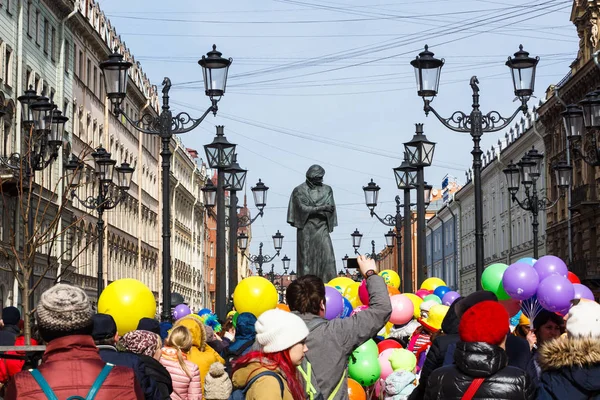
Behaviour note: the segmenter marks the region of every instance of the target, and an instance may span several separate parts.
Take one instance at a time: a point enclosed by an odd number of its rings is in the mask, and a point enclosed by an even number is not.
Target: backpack
[[[94,400],[97,394],[110,372],[114,366],[113,364],[107,363],[103,368],[90,389],[90,390],[85,398],[77,395],[70,396],[65,400]],[[48,400],[58,400],[58,398],[52,390],[49,385],[40,372],[36,369],[30,369],[29,371],[40,387]]]
[[[240,357],[244,351],[245,351],[253,345],[255,341],[251,340],[242,345],[237,351],[230,351],[228,347],[223,353],[224,353],[222,357],[225,361],[225,369],[231,379],[232,376],[232,365],[233,361]]]
[[[254,382],[263,376],[272,376],[276,378],[279,384],[281,393],[282,399],[284,395],[284,385],[281,377],[277,373],[270,371],[263,371],[252,378],[246,385],[243,389],[237,389],[232,392],[228,400],[243,400],[246,398],[246,394],[249,389]]]

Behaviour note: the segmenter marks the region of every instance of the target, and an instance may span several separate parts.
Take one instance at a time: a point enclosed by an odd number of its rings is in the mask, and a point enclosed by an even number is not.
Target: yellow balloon
[[[423,301],[420,297],[412,293],[404,293],[404,296],[408,297],[411,301],[413,303],[414,309],[414,318],[417,319],[421,317],[420,306]]]
[[[156,310],[156,300],[152,292],[141,282],[135,279],[120,279],[111,283],[105,288],[100,296],[98,303],[98,313],[107,314],[111,315],[115,321],[120,337],[136,329],[141,318],[155,318]]]
[[[344,293],[344,297],[349,300],[353,308],[355,308],[363,304],[360,300],[358,292],[359,290],[360,283],[356,282],[352,282],[352,284],[348,285]]]
[[[347,277],[336,277],[328,282],[327,285],[328,285],[334,288],[339,291],[342,296],[344,295],[345,291],[349,285],[355,283],[353,280]]]
[[[434,291],[437,287],[442,286],[446,286],[446,284],[442,279],[434,277],[433,277],[426,279],[422,284],[420,289],[424,289]]]
[[[264,312],[276,308],[278,301],[278,294],[276,289],[272,283],[263,277],[257,276],[251,276],[242,280],[235,289],[233,296],[234,305],[236,310],[240,313],[248,312],[254,314],[257,318]]]
[[[379,272],[379,274],[384,280],[387,285],[392,286],[397,289],[401,288],[400,287],[401,281],[399,276],[395,271],[391,270],[386,270]]]

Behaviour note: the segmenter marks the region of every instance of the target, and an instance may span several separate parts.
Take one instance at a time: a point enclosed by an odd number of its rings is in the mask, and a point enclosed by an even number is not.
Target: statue
[[[288,210],[287,222],[297,229],[297,262],[298,276],[310,274],[318,276],[326,282],[336,277],[336,269],[334,252],[330,234],[337,225],[337,218],[332,188],[323,184],[324,169],[318,165],[312,165],[306,173],[306,181],[294,189],[291,195]]]

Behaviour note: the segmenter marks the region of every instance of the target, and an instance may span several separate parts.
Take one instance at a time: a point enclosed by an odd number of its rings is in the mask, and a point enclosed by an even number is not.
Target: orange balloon
[[[363,387],[357,382],[349,377],[348,382],[348,394],[349,400],[366,400],[366,394]]]
[[[280,303],[278,304],[277,304],[276,308],[287,312],[292,312],[287,304]]]
[[[390,285],[387,285],[388,294],[391,296],[401,294],[399,290],[399,289],[396,288]]]

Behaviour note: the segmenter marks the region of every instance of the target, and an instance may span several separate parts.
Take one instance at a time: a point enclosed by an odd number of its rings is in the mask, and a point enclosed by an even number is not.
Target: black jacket
[[[473,399],[522,400],[530,400],[535,398],[535,389],[526,373],[521,369],[508,366],[506,352],[500,347],[480,342],[474,343],[458,342],[454,356],[455,364],[436,369],[429,378],[424,398],[425,400],[460,399],[467,390],[474,378],[480,377],[486,379],[476,393]]]
[[[158,361],[152,357],[140,354],[137,355],[144,366],[145,374],[152,379],[153,379],[156,384],[158,393],[156,399],[166,400],[170,399],[170,396],[173,391],[172,380],[170,375],[164,366]]]
[[[0,331],[0,346],[14,346],[16,338],[20,335],[20,331],[18,327],[14,325],[5,325]]]
[[[541,381],[537,398],[541,400],[549,400],[562,399],[575,400],[600,399],[600,340],[589,338],[569,338],[556,340],[543,344],[538,351],[540,365],[542,369]]]

